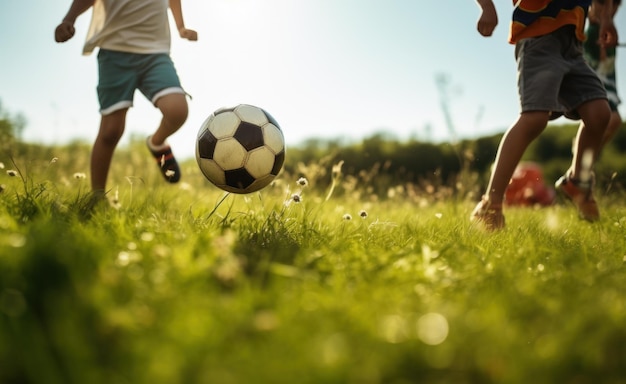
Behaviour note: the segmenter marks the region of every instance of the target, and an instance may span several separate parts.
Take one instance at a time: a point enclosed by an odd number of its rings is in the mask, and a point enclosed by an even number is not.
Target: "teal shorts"
[[[121,109],[130,108],[133,104],[134,91],[137,89],[149,100],[154,104],[161,97],[168,94],[177,93],[185,94],[170,56],[166,53],[152,54],[138,54],[100,49],[98,55],[99,82],[97,88],[101,114],[106,115]]]

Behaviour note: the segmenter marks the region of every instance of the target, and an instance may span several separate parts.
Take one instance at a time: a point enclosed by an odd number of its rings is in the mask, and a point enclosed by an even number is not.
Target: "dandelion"
[[[296,203],[298,203],[302,202],[302,196],[299,194],[297,193],[292,195],[291,200],[292,200]]]
[[[368,217],[368,213],[364,210],[362,210],[359,212],[359,216],[364,219]]]
[[[304,187],[308,186],[308,181],[305,177],[301,177],[297,180],[297,184],[300,186]]]
[[[116,189],[114,195],[110,200],[110,204],[114,209],[118,210],[121,208],[121,204],[119,200],[119,189]]]
[[[352,216],[349,214],[347,213],[343,215],[343,220],[348,221],[352,220]]]
[[[338,164],[333,165],[332,170],[332,177],[334,178],[338,178],[341,174],[341,169],[344,163],[344,161],[342,160],[337,163]]]
[[[6,172],[8,176],[13,177],[17,176],[17,171],[10,169],[12,170],[7,170]]]
[[[325,200],[328,201],[332,195],[334,190],[341,175],[341,168],[344,162],[343,159],[336,164],[332,166],[332,170],[331,174],[332,178],[332,182],[328,192],[326,196]]]
[[[76,172],[76,174],[75,172],[73,176],[76,180],[77,179],[81,180],[86,178],[86,174],[81,172]]]

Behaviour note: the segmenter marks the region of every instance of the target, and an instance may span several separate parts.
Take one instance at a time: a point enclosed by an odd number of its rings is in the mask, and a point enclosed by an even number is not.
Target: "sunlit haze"
[[[500,24],[493,38],[482,38],[474,28],[480,11],[474,1],[453,0],[433,2],[410,0],[182,0],[186,26],[199,32],[199,42],[190,42],[179,38],[173,27],[172,56],[184,87],[191,97],[189,121],[170,140],[176,153],[192,157],[196,133],[207,116],[217,108],[242,103],[257,105],[271,113],[282,126],[288,146],[310,138],[355,140],[380,131],[399,137],[438,141],[475,137],[503,131],[518,115],[515,64],[512,47],[506,40],[512,6],[509,1],[497,2]],[[71,5],[71,0],[4,1],[0,15],[0,45],[1,49],[0,98],[3,108],[12,114],[22,113],[28,122],[22,137],[28,141],[58,144],[78,139],[90,142],[95,138],[100,119],[96,94],[97,76],[96,55],[82,56],[81,52],[91,15],[90,10],[77,20],[75,38],[64,44],[54,43],[53,32]],[[156,128],[161,114],[137,91],[128,119],[124,143],[133,135],[146,136]],[[618,88],[623,98],[626,91],[626,49],[620,48],[618,54]],[[626,26],[626,11],[621,10],[616,21],[617,27]],[[446,108],[452,120],[446,122]]]

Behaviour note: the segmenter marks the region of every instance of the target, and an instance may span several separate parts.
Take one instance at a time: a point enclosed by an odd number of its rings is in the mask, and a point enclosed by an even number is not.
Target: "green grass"
[[[626,302],[624,295],[626,244],[626,207],[621,196],[599,196],[604,218],[593,225],[579,220],[571,206],[564,204],[542,209],[507,209],[507,229],[497,234],[484,233],[467,220],[474,203],[468,199],[440,199],[426,193],[410,194],[398,189],[393,197],[368,196],[367,187],[347,178],[338,181],[332,194],[315,186],[315,175],[307,175],[312,185],[299,187],[296,176],[284,174],[264,191],[246,196],[225,195],[203,180],[192,161],[183,167],[185,185],[166,186],[143,152],[117,158],[110,183],[115,207],[104,203],[89,211],[88,181],[81,176],[87,161],[68,160],[64,152],[54,161],[40,159],[3,164],[0,199],[0,382],[5,383],[458,383],[626,383]],[[20,168],[21,175],[9,177],[5,170]],[[303,198],[298,204],[290,198],[296,192]]]

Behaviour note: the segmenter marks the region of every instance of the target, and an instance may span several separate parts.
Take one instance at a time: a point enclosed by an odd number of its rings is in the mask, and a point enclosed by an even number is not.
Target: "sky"
[[[511,1],[496,1],[500,23],[492,37],[484,38],[475,30],[480,8],[470,0],[182,0],[185,25],[198,32],[199,41],[191,42],[179,38],[171,18],[172,36],[171,54],[183,86],[191,96],[189,118],[183,127],[168,140],[180,157],[193,157],[196,134],[204,120],[218,108],[242,103],[256,105],[271,113],[282,128],[287,145],[298,145],[309,139],[355,141],[381,132],[400,139],[413,138],[438,142],[477,137],[503,132],[519,114],[513,46],[507,43],[508,25],[512,8]],[[59,145],[74,140],[91,142],[95,139],[100,121],[96,91],[97,79],[97,55],[85,56],[81,53],[91,15],[89,10],[77,20],[75,37],[62,45],[54,42],[54,30],[69,9],[72,0],[6,0],[0,6],[0,102],[5,113],[23,115],[27,122],[22,138],[27,141]],[[155,130],[160,118],[159,111],[137,91],[129,114],[122,145],[133,136],[147,136]],[[626,48],[618,48],[618,92],[626,95]],[[615,21],[618,29],[626,25],[626,11],[620,10]],[[619,111],[624,116],[626,109],[622,106]]]

